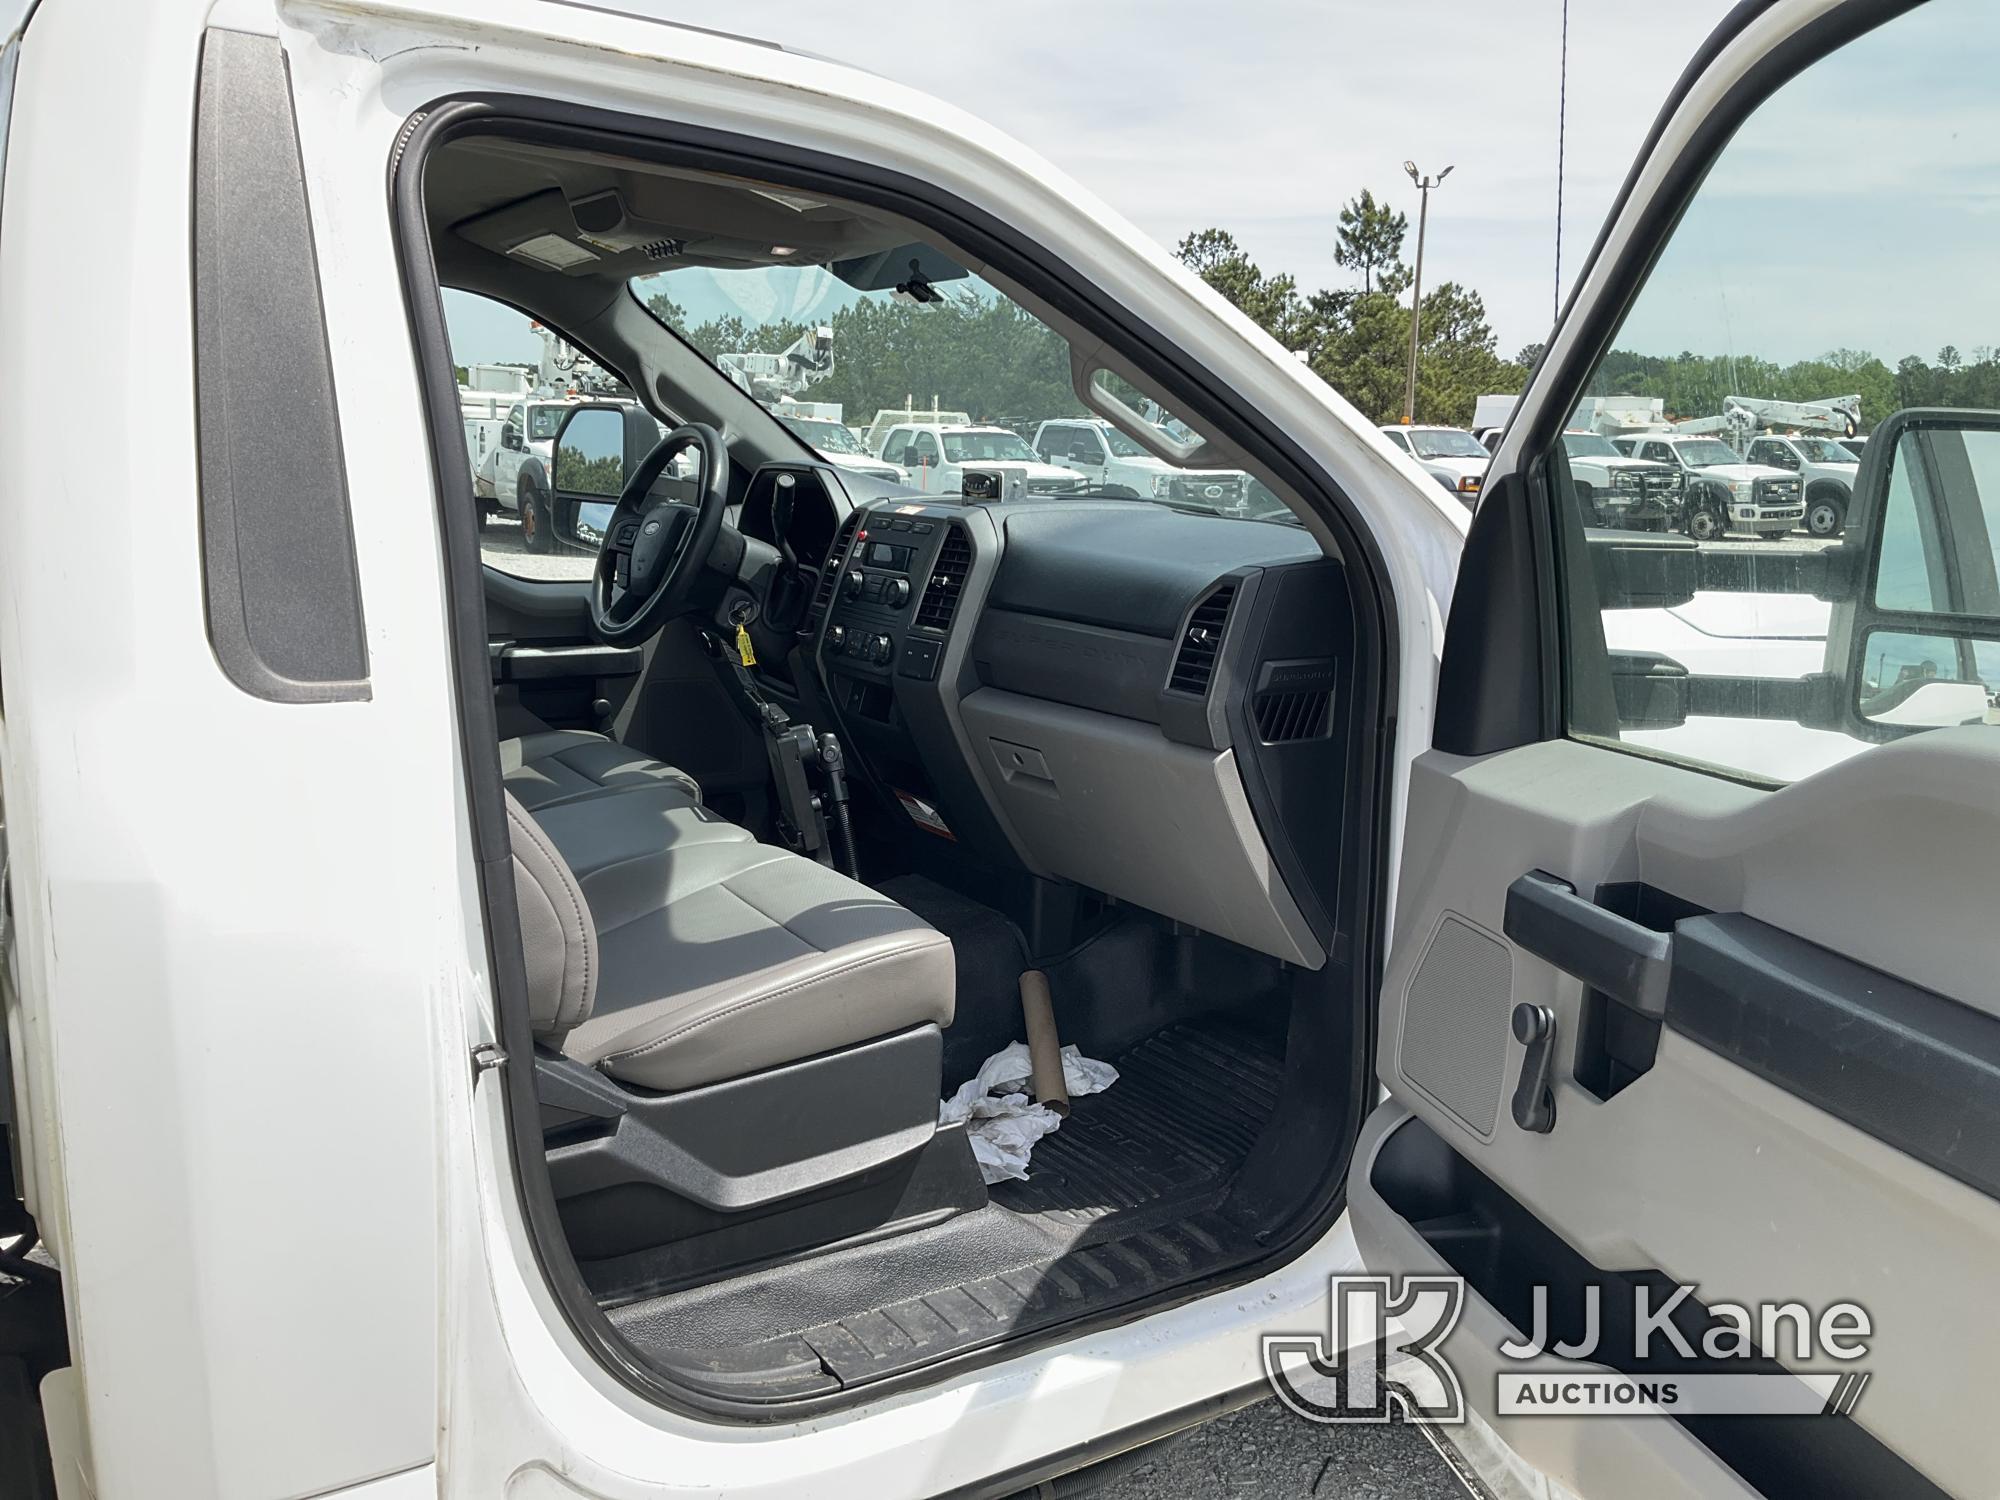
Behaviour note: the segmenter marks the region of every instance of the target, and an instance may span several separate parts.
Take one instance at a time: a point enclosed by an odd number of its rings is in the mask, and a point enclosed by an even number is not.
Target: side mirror
[[[500,439],[500,446],[505,449],[518,451],[524,446],[519,430],[512,427],[502,427]]]
[[[1853,713],[1876,739],[1966,722],[2000,724],[2000,411],[1910,409],[1896,413],[1878,426],[1863,452],[1848,522],[1850,537],[1858,528],[1867,548],[1858,593],[1843,639],[1830,641],[1830,659],[1844,660]]]
[[[566,413],[552,445],[552,486],[558,494],[614,499],[622,492],[627,472],[627,409],[612,405],[580,405]]]

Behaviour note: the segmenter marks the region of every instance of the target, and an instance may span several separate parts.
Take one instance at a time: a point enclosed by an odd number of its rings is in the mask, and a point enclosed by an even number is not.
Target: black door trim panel
[[[1739,913],[1688,918],[1675,926],[1665,1026],[1794,1095],[1988,1196],[2000,1199],[2000,1018],[1917,986]]]
[[[1370,1170],[1370,1183],[1437,1255],[1518,1332],[1535,1327],[1534,1287],[1545,1287],[1549,1341],[1576,1344],[1583,1336],[1587,1290],[1596,1287],[1601,1315],[1597,1362],[1626,1375],[1651,1378],[1704,1373],[1777,1374],[1785,1367],[1772,1359],[1685,1359],[1671,1353],[1634,1357],[1634,1297],[1639,1285],[1651,1288],[1651,1306],[1662,1305],[1674,1283],[1658,1270],[1608,1270],[1599,1268],[1421,1121],[1412,1117],[1383,1140]],[[1756,1491],[1770,1497],[1814,1496],[1816,1500],[1944,1500],[1945,1492],[1848,1415],[1699,1415],[1668,1411],[1663,1419],[1676,1422]],[[1695,1349],[1716,1318],[1695,1295],[1683,1298],[1669,1318]]]

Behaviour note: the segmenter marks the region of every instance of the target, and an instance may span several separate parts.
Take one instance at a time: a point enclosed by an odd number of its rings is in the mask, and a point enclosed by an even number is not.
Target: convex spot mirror
[[[2000,723],[2000,425],[2000,412],[1941,409],[1897,411],[1871,434],[1858,473],[1849,529],[1852,544],[1857,521],[1869,552],[1845,654],[1855,716],[1878,738],[1967,723]]]

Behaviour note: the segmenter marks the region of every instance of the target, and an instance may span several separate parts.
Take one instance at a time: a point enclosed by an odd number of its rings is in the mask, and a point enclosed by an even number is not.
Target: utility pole
[[[1448,165],[1434,179],[1420,175],[1414,162],[1405,160],[1404,170],[1421,192],[1419,233],[1413,283],[1411,336],[1403,420],[1406,425],[1413,423],[1416,391],[1423,260],[1429,191],[1440,185],[1454,168]]]

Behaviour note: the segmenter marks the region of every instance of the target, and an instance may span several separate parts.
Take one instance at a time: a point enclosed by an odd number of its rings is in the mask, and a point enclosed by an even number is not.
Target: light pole
[[[1420,175],[1414,162],[1405,160],[1404,169],[1421,194],[1419,233],[1413,283],[1411,336],[1403,420],[1406,425],[1413,423],[1416,391],[1422,270],[1429,191],[1440,185],[1454,168],[1448,165],[1434,179]]]

